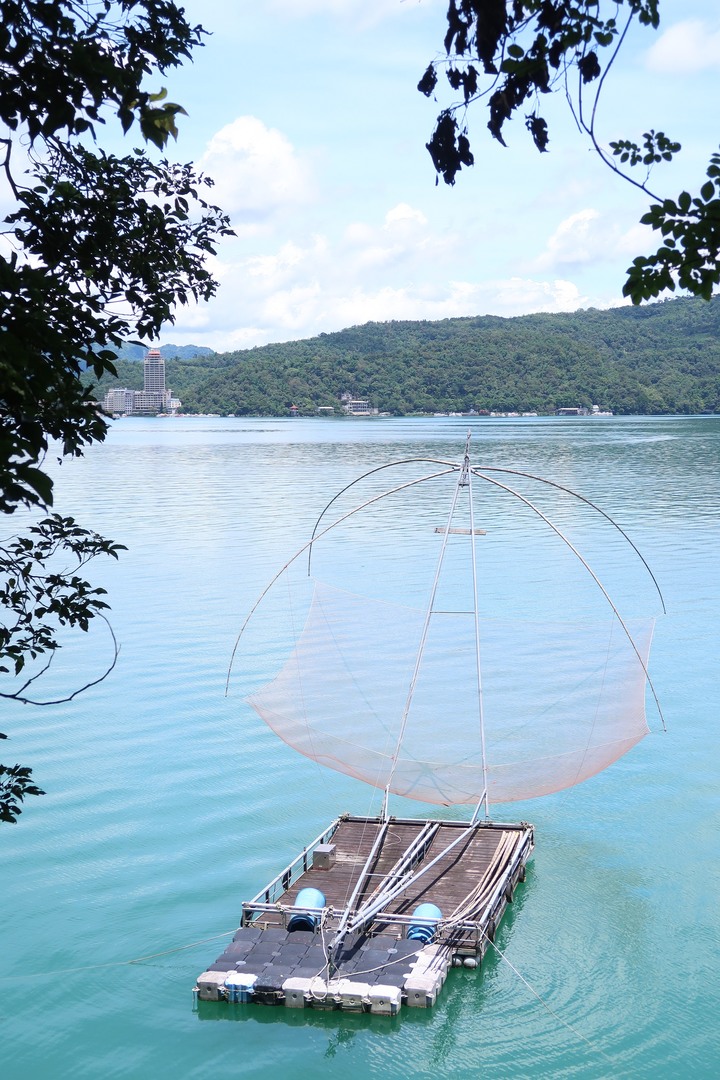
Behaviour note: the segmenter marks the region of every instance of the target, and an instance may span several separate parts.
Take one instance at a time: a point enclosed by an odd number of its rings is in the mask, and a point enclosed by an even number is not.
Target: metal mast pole
[[[430,596],[427,607],[412,677],[402,715],[399,732],[388,778],[383,807],[383,818],[388,819],[388,800],[405,732],[426,643],[442,568],[451,528],[461,486],[464,484],[465,466],[463,466],[453,497],[445,529]]]
[[[482,800],[484,804],[486,821],[489,816],[488,783],[484,717],[483,692],[481,662],[481,647],[479,616],[477,570],[472,482],[469,455],[470,433],[468,433],[461,482],[468,486],[470,526],[473,602],[474,616],[475,648],[476,676],[477,684],[483,782],[484,790]]]

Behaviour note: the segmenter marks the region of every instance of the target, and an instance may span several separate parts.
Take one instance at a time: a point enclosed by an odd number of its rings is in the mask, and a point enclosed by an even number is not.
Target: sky
[[[373,321],[557,312],[619,304],[626,270],[634,256],[652,251],[652,233],[638,223],[650,200],[605,168],[576,130],[561,94],[543,100],[550,129],[549,153],[538,155],[520,117],[507,131],[507,150],[489,137],[485,107],[476,105],[468,117],[476,165],[460,173],[453,187],[438,183],[425,145],[449,90],[435,103],[415,89],[428,63],[442,53],[446,0],[182,0],[190,21],[202,23],[211,36],[190,62],[159,80],[187,112],[168,157],[194,163],[216,180],[212,198],[230,214],[237,237],[222,241],[211,264],[221,288],[210,304],[178,309],[176,324],[163,332],[163,342],[204,345],[222,352],[307,337]],[[663,196],[699,188],[719,135],[709,118],[717,100],[720,69],[720,6],[708,0],[660,0],[662,24],[658,32],[638,27],[632,32],[605,86],[598,114],[599,139],[640,138],[648,128],[660,129],[684,145],[679,160],[652,175],[652,188]]]

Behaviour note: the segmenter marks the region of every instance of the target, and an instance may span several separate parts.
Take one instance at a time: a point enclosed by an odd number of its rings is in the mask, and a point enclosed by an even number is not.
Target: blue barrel
[[[431,942],[435,934],[438,920],[442,918],[442,912],[434,903],[423,903],[416,908],[412,916],[414,922],[408,927],[407,938],[427,944]]]
[[[298,908],[324,908],[327,902],[324,895],[320,890],[310,887],[300,889],[293,907]],[[299,912],[290,917],[287,926],[288,931],[304,930],[315,931],[319,921],[319,916],[311,913]]]
[[[225,980],[224,986],[225,986],[227,997],[227,1001],[231,1003],[237,1003],[239,999],[238,987],[236,981],[236,973],[229,973]]]

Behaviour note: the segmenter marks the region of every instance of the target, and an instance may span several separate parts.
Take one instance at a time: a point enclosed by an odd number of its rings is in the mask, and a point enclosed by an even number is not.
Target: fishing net
[[[572,786],[604,769],[641,740],[648,731],[645,716],[646,667],[654,620],[631,619],[623,624],[611,611],[599,618],[555,621],[514,616],[479,620],[479,649],[473,612],[456,608],[433,611],[424,636],[425,612],[419,608],[370,599],[317,581],[305,623],[289,656],[276,677],[247,700],[282,740],[309,758],[379,788],[423,802],[448,805],[478,802],[487,784],[489,800],[494,803],[530,799]],[[423,637],[422,663],[416,668],[419,645]],[[480,729],[484,729],[485,767]]]

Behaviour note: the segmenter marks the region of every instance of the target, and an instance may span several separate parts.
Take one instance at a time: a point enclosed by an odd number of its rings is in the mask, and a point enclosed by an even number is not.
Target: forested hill
[[[708,303],[697,299],[678,299],[639,308],[594,309],[568,314],[542,314],[505,319],[492,316],[443,320],[371,323],[315,338],[189,361],[168,363],[168,382],[183,400],[183,410],[243,415],[283,415],[294,404],[301,414],[315,415],[319,407],[334,406],[339,413],[342,394],[368,399],[378,410],[395,414],[442,411],[524,411],[551,412],[560,407],[596,405],[619,414],[720,412],[720,297]]]

